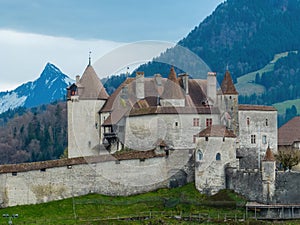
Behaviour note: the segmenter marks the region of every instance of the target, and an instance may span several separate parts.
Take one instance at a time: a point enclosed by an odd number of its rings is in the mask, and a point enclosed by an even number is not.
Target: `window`
[[[221,160],[221,155],[222,154],[218,153],[216,155],[216,160],[219,161]]]
[[[212,126],[212,119],[211,118],[207,118],[206,121],[206,127]]]
[[[250,119],[251,118],[247,117],[247,123],[248,127],[250,124]]]
[[[196,135],[193,135],[193,143],[196,143]]]
[[[12,176],[17,176],[17,172],[12,172]]]
[[[267,137],[268,136],[264,135],[262,137],[262,142],[263,144],[267,144]]]
[[[46,168],[42,168],[41,170],[40,168],[40,172],[46,172]]]
[[[205,137],[205,141],[208,141],[208,137]]]
[[[200,121],[199,118],[194,118],[193,121],[193,126],[199,126],[200,125]]]
[[[266,119],[265,122],[265,126],[268,126],[268,119]]]
[[[175,122],[175,127],[178,127],[178,122]]]
[[[199,161],[203,159],[203,154],[201,150],[198,150],[197,153],[197,160]]]
[[[251,135],[251,144],[255,144],[256,142],[256,135]]]

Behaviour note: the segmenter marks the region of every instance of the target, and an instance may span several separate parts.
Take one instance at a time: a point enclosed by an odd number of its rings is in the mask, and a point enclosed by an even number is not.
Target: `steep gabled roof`
[[[278,129],[278,145],[291,145],[295,142],[296,142],[300,141],[300,116],[297,116],[290,120],[285,124]]]
[[[88,65],[85,70],[80,80],[79,81],[76,85],[82,90],[80,91],[79,92],[79,98],[82,99],[108,99],[108,95],[100,80],[95,71],[91,65]]]
[[[225,127],[227,126],[219,125],[212,125],[203,130],[195,136],[198,137],[226,137],[235,138],[236,136],[232,130],[229,130]]]
[[[164,99],[184,99],[183,89],[181,87],[175,71],[174,67],[171,67],[169,75],[167,80],[164,86],[164,91],[161,97]]]
[[[222,82],[221,87],[222,94],[226,94],[237,95],[238,93],[235,88],[232,78],[229,71],[227,70],[224,77]]]

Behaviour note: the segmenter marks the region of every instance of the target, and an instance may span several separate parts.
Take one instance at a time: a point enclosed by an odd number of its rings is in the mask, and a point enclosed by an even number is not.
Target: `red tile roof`
[[[117,123],[122,117],[130,115],[163,114],[172,113],[170,114],[186,113],[207,114],[220,112],[215,108],[204,107],[204,103],[206,102],[206,81],[189,79],[189,95],[183,94],[183,89],[178,85],[182,84],[181,79],[183,78],[177,78],[174,69],[172,68],[169,75],[169,79],[163,78],[161,80],[161,85],[158,85],[155,78],[144,78],[145,85],[144,86],[145,98],[140,100],[136,98],[136,83],[134,78],[127,78],[108,99],[101,111],[102,112],[110,112],[111,114],[104,123],[104,125],[109,125]],[[185,107],[159,107],[159,101],[165,97],[175,97],[178,93],[179,97],[185,99]],[[177,90],[173,93],[172,91],[168,92],[167,96],[162,95],[162,93],[166,93],[166,90],[175,89]],[[126,88],[127,97],[126,98],[122,92],[122,88]],[[174,79],[177,82],[173,82]]]
[[[81,78],[77,84],[76,82],[76,85],[79,89],[79,98],[82,99],[108,99],[108,95],[105,89],[95,71],[91,65],[88,65],[85,70]]]
[[[235,88],[232,78],[229,71],[227,70],[223,79],[221,86],[221,90],[223,94],[228,94],[237,95],[238,93]]]
[[[76,165],[96,163],[103,162],[120,160],[141,159],[147,159],[157,157],[163,157],[165,154],[156,154],[154,150],[144,151],[136,151],[132,150],[132,151],[116,153],[111,155],[110,154],[104,155],[94,156],[90,156],[64,159],[35,162],[30,163],[12,164],[0,165],[0,173],[23,172],[34,170],[38,170],[58,167],[71,166]]]
[[[137,116],[141,115],[158,114],[218,114],[220,113],[218,108],[216,107],[171,107],[173,106],[166,107],[154,106],[156,107],[140,108],[132,108],[132,110],[130,112],[129,116]]]
[[[232,130],[229,130],[225,127],[227,126],[219,125],[213,125],[211,126],[206,128],[196,135],[196,137],[226,137],[235,138],[236,136],[233,132]]]
[[[169,74],[168,78],[164,86],[164,90],[162,95],[161,98],[164,99],[184,99],[184,91],[182,87],[181,87],[175,71],[173,67],[172,67]]]
[[[271,106],[255,105],[239,105],[238,108],[238,110],[247,111],[277,111],[277,109]]]
[[[290,120],[285,124],[278,129],[278,145],[291,145],[295,142],[299,142],[300,140],[300,116],[297,116]]]
[[[269,146],[268,147],[266,151],[265,157],[264,157],[263,161],[275,161],[275,158]]]

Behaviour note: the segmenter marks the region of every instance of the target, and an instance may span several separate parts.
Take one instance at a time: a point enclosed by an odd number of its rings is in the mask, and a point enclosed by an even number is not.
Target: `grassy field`
[[[47,203],[32,205],[11,207],[0,210],[0,214],[19,214],[18,218],[13,219],[14,224],[109,224],[199,224],[199,220],[208,224],[214,224],[217,220],[237,221],[245,216],[244,206],[246,200],[230,191],[222,191],[218,194],[209,198],[199,193],[195,188],[193,183],[180,188],[168,189],[161,189],[157,191],[128,197],[113,197],[94,194]],[[7,224],[9,219],[0,217],[0,224]],[[188,221],[175,219],[175,217],[188,220],[190,218],[195,221]]]
[[[1,214],[19,214],[18,218],[13,219],[13,224],[40,224],[44,225],[49,224],[102,224],[134,224],[156,225],[160,224],[218,224],[273,224],[269,222],[252,220],[244,221],[245,213],[244,206],[246,202],[245,199],[229,190],[224,190],[213,196],[209,197],[199,193],[194,186],[194,182],[183,187],[171,189],[161,189],[157,191],[128,197],[113,197],[94,194],[47,203],[32,205],[11,207],[0,210]],[[0,217],[0,224],[8,224],[8,218]],[[298,224],[295,222],[288,222],[287,224]]]
[[[258,73],[261,75],[265,72],[269,72],[274,70],[274,66],[277,60],[279,59],[287,56],[289,52],[283,52],[285,53],[276,54],[273,59],[272,61],[271,61],[265,66],[259,70],[246,74],[238,78],[237,81],[236,88],[240,95],[250,95],[256,93],[257,95],[262,94],[265,90],[266,89],[262,86],[254,83],[256,74]]]
[[[298,114],[300,111],[300,99],[296,99],[294,100],[290,100],[279,103],[273,104],[274,107],[278,110],[278,114],[285,114],[285,112],[286,108],[290,108],[294,104],[297,109]]]

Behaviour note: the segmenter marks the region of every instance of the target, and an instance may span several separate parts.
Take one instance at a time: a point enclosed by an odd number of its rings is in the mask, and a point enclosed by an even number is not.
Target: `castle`
[[[231,189],[245,196],[250,201],[259,203],[248,203],[246,208],[260,209],[261,215],[273,218],[300,218],[300,197],[297,190],[300,185],[300,173],[276,171],[274,154],[277,150],[277,110],[271,106],[242,105],[238,104],[238,95],[228,70],[218,88],[215,73],[207,73],[207,80],[192,79],[186,74],[177,75],[171,66],[168,78],[163,78],[160,74],[156,74],[151,78],[147,77],[141,72],[137,72],[135,78],[127,78],[111,96],[107,94],[93,67],[89,64],[81,77],[76,76],[76,82],[67,88],[68,130],[68,158],[48,161],[10,165],[0,165],[0,206],[4,207],[17,205],[34,204],[93,193],[97,193],[114,196],[139,194],[162,188],[177,187],[192,181],[201,193],[213,194],[222,189]]]
[[[228,69],[220,86],[217,86],[216,74],[211,72],[207,73],[207,80],[191,79],[188,74],[177,74],[172,66],[168,78],[162,78],[161,74],[156,74],[151,78],[145,77],[143,72],[137,72],[135,78],[127,78],[111,96],[107,94],[93,67],[89,64],[81,77],[76,77],[76,83],[68,87],[68,154],[69,158],[115,153],[124,149],[130,149],[130,151],[150,151],[154,149],[156,154],[170,155],[175,151],[185,152],[186,158],[193,154],[196,188],[200,191],[212,194],[226,187],[225,182],[225,168],[230,167],[253,169],[261,169],[261,162],[264,157],[268,146],[275,152],[277,151],[277,112],[275,108],[269,106],[243,105],[238,104],[238,95]],[[180,162],[176,167],[184,167],[188,160]]]

